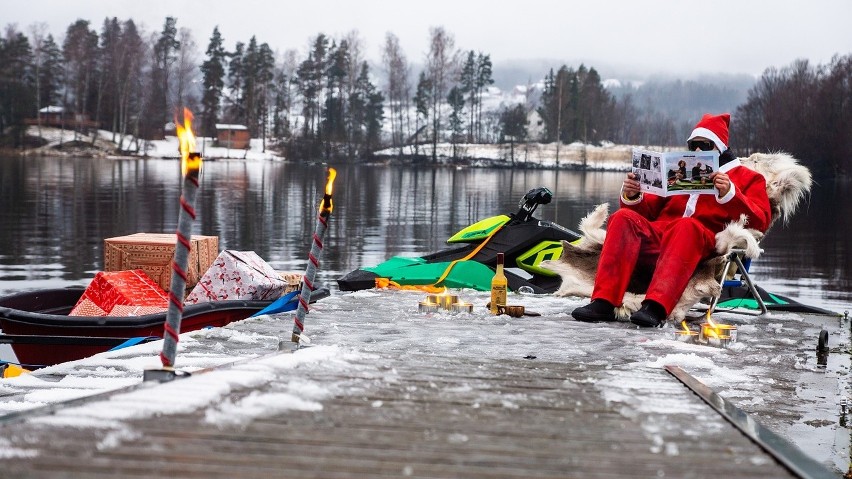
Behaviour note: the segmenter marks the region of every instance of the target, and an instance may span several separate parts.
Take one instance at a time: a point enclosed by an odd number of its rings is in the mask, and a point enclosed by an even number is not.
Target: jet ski
[[[470,288],[483,291],[488,290],[496,267],[498,253],[505,253],[505,272],[510,290],[516,291],[527,286],[527,291],[538,294],[551,293],[559,288],[561,280],[557,274],[541,266],[542,261],[556,259],[562,255],[562,241],[574,242],[580,239],[580,234],[550,221],[535,218],[533,214],[539,206],[550,203],[554,195],[548,188],[540,187],[528,191],[519,202],[518,212],[486,218],[462,229],[446,241],[453,247],[420,257],[394,257],[376,266],[359,268],[338,279],[338,285],[341,291],[354,291],[373,288],[383,279],[402,286],[430,286],[452,288]]]
[[[555,223],[535,218],[533,214],[539,206],[550,203],[554,194],[548,189],[542,187],[529,190],[520,201],[518,212],[486,218],[463,229],[446,241],[453,247],[420,257],[393,257],[375,266],[356,269],[337,280],[340,291],[355,291],[390,285],[403,287],[470,288],[482,291],[488,291],[496,269],[497,253],[505,253],[505,272],[510,290],[542,294],[553,293],[561,286],[561,279],[556,273],[541,266],[541,261],[558,259],[563,252],[562,241],[574,242],[580,239],[580,234]],[[756,310],[760,308],[747,284],[726,281],[717,306],[720,310],[729,309]],[[834,312],[800,303],[791,298],[771,293],[754,286],[768,310],[835,315]]]

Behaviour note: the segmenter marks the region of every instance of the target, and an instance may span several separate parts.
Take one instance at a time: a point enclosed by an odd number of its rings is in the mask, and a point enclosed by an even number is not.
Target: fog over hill
[[[549,59],[529,59],[495,62],[493,69],[494,86],[504,93],[504,103],[523,101],[523,97],[517,95],[518,87],[537,86],[552,69],[555,73],[563,65],[571,69],[577,69],[582,65],[597,70],[606,89],[620,99],[629,94],[634,106],[643,114],[667,116],[685,133],[703,113],[735,112],[736,108],[746,101],[749,89],[754,85],[757,79],[749,74],[713,73],[691,71],[678,75],[667,73],[647,73],[636,67],[621,66],[604,63],[576,61],[572,62]],[[538,106],[537,95],[530,95],[535,101],[534,106]]]

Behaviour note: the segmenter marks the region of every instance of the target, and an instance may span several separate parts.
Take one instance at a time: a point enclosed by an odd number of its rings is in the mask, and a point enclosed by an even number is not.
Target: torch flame
[[[336,177],[336,169],[329,167],[328,172],[327,182],[325,188],[325,193],[320,205],[320,213],[325,215],[331,214],[333,207],[332,194],[333,196],[333,183]]]
[[[181,155],[181,163],[182,175],[185,177],[189,170],[196,171],[200,170],[202,161],[201,155],[190,155],[196,152],[196,140],[192,130],[192,123],[193,115],[188,108],[184,108],[183,116],[184,120],[183,126],[175,119],[176,130],[179,141],[179,147]]]

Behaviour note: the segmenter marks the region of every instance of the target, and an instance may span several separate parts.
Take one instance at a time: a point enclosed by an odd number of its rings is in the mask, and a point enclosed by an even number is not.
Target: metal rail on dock
[[[792,473],[801,478],[806,479],[828,478],[837,479],[837,474],[805,454],[798,448],[784,438],[763,426],[746,413],[721,396],[697,379],[684,371],[679,366],[667,365],[665,369],[710,406],[735,427]]]

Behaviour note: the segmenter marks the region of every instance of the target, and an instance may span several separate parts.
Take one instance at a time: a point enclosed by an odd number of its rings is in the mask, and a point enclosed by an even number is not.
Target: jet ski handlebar
[[[547,187],[539,187],[528,191],[519,202],[519,211],[511,216],[516,220],[522,222],[529,221],[537,207],[542,204],[548,204],[552,200],[553,194]]]

